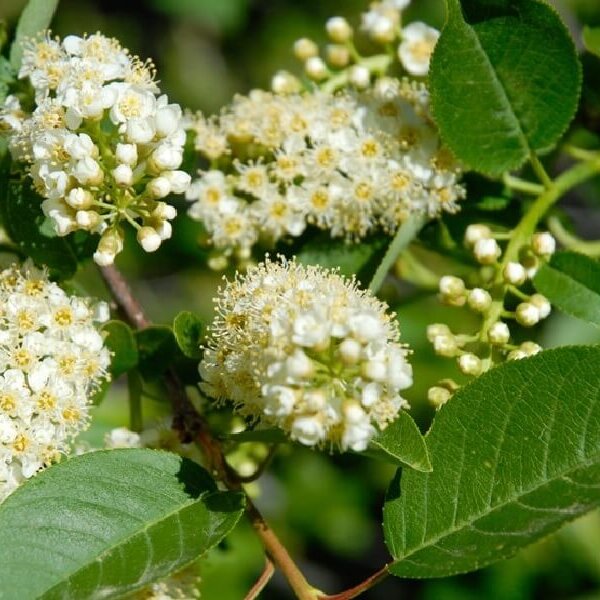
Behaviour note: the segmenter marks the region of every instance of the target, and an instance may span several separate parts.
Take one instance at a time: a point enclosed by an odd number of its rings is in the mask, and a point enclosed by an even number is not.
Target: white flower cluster
[[[30,116],[19,119],[19,106],[15,97],[8,97],[1,120],[4,129],[10,128],[10,148],[14,159],[26,162],[36,190],[44,199],[42,206],[45,214],[52,219],[57,234],[62,236],[78,229],[102,234],[94,259],[101,265],[110,265],[123,246],[122,222],[129,222],[137,231],[138,241],[147,252],[155,251],[163,241],[171,236],[171,221],[177,213],[173,207],[160,200],[171,193],[184,193],[190,181],[189,175],[179,169],[182,162],[185,137],[179,105],[169,103],[166,95],[158,96],[154,67],[129,54],[119,43],[98,33],[87,37],[68,36],[61,41],[47,36],[40,40],[30,40],[25,48],[19,77],[29,79],[35,91],[36,108]]]
[[[28,266],[20,270],[15,267],[0,272],[0,500],[7,495],[22,481],[32,476],[41,468],[58,459],[61,453],[67,452],[70,441],[88,425],[91,393],[106,379],[111,356],[93,322],[108,319],[108,307],[103,303],[93,306],[83,298],[69,296],[57,285],[49,281],[45,273]]]
[[[407,359],[408,350],[399,343],[399,328],[393,316],[386,314],[386,305],[367,292],[359,290],[354,282],[321,267],[305,266],[283,259],[279,262],[266,261],[222,288],[216,301],[217,314],[210,331],[209,342],[199,368],[202,379],[201,388],[207,395],[221,401],[232,400],[238,413],[263,425],[280,427],[293,439],[309,446],[325,446],[362,451],[378,429],[384,429],[407,404],[399,392],[412,384],[412,371]]]
[[[392,234],[410,213],[419,212],[434,216],[443,211],[455,212],[465,191],[457,182],[459,171],[455,161],[442,146],[428,112],[428,92],[422,84],[382,77],[369,92],[332,95],[324,93],[279,95],[257,90],[239,97],[216,119],[198,118],[193,124],[196,134],[196,148],[213,166],[192,183],[186,194],[192,204],[189,215],[203,223],[215,248],[226,255],[234,253],[246,258],[257,241],[271,243],[285,236],[299,236],[309,224],[328,231],[334,236],[353,240],[361,238],[378,228]]]

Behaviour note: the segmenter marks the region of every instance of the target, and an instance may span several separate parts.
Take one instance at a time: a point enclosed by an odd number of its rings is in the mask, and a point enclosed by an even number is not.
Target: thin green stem
[[[589,241],[580,239],[580,238],[568,232],[557,217],[553,216],[548,218],[547,222],[549,230],[560,243],[568,249],[585,254],[591,257],[600,257],[600,240]]]
[[[535,195],[541,194],[544,190],[544,186],[528,181],[522,179],[511,175],[507,173],[503,177],[503,183],[509,188],[513,190]]]
[[[275,568],[273,563],[267,556],[265,566],[259,578],[249,591],[243,600],[258,600],[259,595],[270,580],[275,572]]]
[[[548,174],[543,165],[539,159],[533,152],[530,156],[530,162],[533,169],[535,173],[538,178],[546,188],[550,188],[552,186],[553,182],[551,178]]]
[[[317,600],[350,600],[360,595],[380,582],[389,575],[388,565],[384,565],[382,568],[361,583],[354,587],[337,594],[321,596]]]
[[[392,61],[392,57],[382,54],[380,55],[376,55],[366,58],[361,58],[356,64],[367,68],[372,73],[384,73],[387,69]],[[331,93],[343,87],[349,83],[350,67],[349,67],[331,77],[320,86],[320,90],[327,93]]]
[[[369,286],[369,290],[374,294],[378,292],[387,274],[402,252],[417,235],[424,225],[427,219],[425,215],[419,214],[413,214],[400,226],[380,264],[374,274]]]
[[[562,147],[566,154],[578,160],[588,161],[597,159],[600,155],[600,150],[590,150],[581,148],[568,144]]]

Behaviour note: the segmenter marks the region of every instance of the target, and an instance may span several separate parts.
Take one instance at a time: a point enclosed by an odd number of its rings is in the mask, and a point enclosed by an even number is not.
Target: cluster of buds
[[[182,125],[182,112],[180,106],[168,102],[167,96],[159,94],[153,65],[129,54],[119,43],[98,33],[86,37],[68,36],[62,40],[46,37],[26,42],[19,77],[29,79],[34,90],[36,106],[31,116],[19,113],[19,102],[13,95],[8,98],[0,119],[10,135],[9,146],[14,160],[26,164],[36,190],[43,198],[42,207],[45,215],[51,219],[57,235],[64,236],[76,230],[83,230],[102,235],[94,258],[99,265],[110,265],[123,246],[122,223],[129,222],[137,231],[137,239],[146,252],[154,252],[172,233],[170,221],[176,214],[175,209],[161,200],[171,193],[184,193],[190,183],[190,176],[180,169],[186,135]]]
[[[402,26],[402,12],[408,5],[411,0],[382,0],[371,3],[368,11],[362,14],[360,29],[371,41],[386,48],[386,54],[367,56],[361,56],[354,43],[355,30],[344,17],[336,16],[329,19],[326,24],[326,30],[329,41],[322,55],[318,46],[313,40],[306,38],[298,39],[294,45],[294,55],[302,62],[305,74],[312,81],[319,84],[341,74],[346,81],[358,89],[366,89],[371,83],[372,79],[377,77],[396,61],[407,75],[421,77],[428,75],[431,56],[440,33],[435,29],[422,22],[415,22]],[[275,76],[272,83],[274,91],[281,93],[296,92],[300,86],[298,79],[283,70]]]
[[[519,326],[532,327],[548,316],[551,311],[550,301],[541,294],[526,291],[541,261],[549,258],[555,250],[556,242],[548,232],[536,232],[528,245],[520,249],[518,260],[501,260],[503,251],[496,238],[506,238],[502,233],[496,236],[488,226],[481,224],[472,224],[466,229],[464,243],[481,266],[478,286],[469,288],[463,279],[451,275],[443,276],[439,282],[439,292],[441,301],[449,306],[466,307],[481,316],[482,322],[480,330],[470,335],[454,334],[446,324],[433,324],[428,327],[427,335],[437,355],[456,359],[460,373],[469,376],[477,376],[489,368],[498,360],[515,360],[534,355],[542,349],[539,345],[529,340],[517,345],[511,342],[511,333],[506,320],[514,320]],[[434,386],[429,393],[430,401],[438,406],[444,403],[456,389],[456,384]],[[517,300],[514,310],[509,310],[505,305],[507,295]]]
[[[400,332],[396,320],[386,312],[387,306],[367,292],[359,290],[353,281],[319,267],[306,267],[283,259],[279,262],[268,261],[249,270],[246,275],[226,284],[216,300],[217,315],[211,327],[208,344],[199,368],[202,379],[201,388],[208,396],[220,402],[232,401],[238,413],[263,426],[276,426],[303,445],[364,451],[376,431],[386,427],[407,404],[399,393],[412,384],[412,370],[407,360],[408,350],[399,343]]]

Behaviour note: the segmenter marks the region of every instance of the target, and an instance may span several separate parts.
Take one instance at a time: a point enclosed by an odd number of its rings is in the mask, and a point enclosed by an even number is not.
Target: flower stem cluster
[[[13,267],[0,272],[0,499],[7,495],[22,481],[56,460],[68,450],[69,442],[88,425],[91,395],[107,377],[110,355],[94,323],[108,319],[108,307],[103,303],[95,306],[83,298],[69,296],[54,283],[49,281],[46,274],[31,267],[20,269]]]
[[[36,190],[43,197],[42,208],[53,223],[57,234],[63,236],[79,229],[102,235],[94,258],[99,265],[110,265],[123,246],[122,224],[128,223],[136,229],[138,241],[146,251],[153,252],[172,234],[170,221],[176,214],[175,209],[161,200],[171,193],[184,193],[190,181],[189,175],[179,169],[182,161],[185,138],[179,105],[168,103],[167,96],[159,94],[153,65],[129,54],[119,43],[98,33],[86,37],[68,36],[62,40],[46,37],[27,41],[19,76],[30,81],[35,93],[35,109],[31,115],[22,115],[16,97],[8,97],[1,119],[5,129],[9,127],[9,146],[14,159],[26,164]]]
[[[406,359],[408,352],[399,342],[400,332],[393,316],[386,314],[386,305],[338,274],[318,267],[306,267],[282,258],[280,262],[266,261],[221,289],[216,301],[217,315],[212,325],[204,357],[200,364],[201,390],[218,401],[232,401],[238,413],[261,425],[279,427],[294,440],[309,446],[325,446],[362,451],[378,429],[384,429],[407,404],[399,393],[412,384],[412,370]]]
[[[466,229],[464,243],[481,266],[478,285],[469,289],[462,279],[449,275],[442,277],[439,282],[440,300],[446,304],[459,307],[465,306],[482,316],[481,326],[477,332],[470,334],[454,334],[446,324],[433,324],[428,327],[427,335],[437,355],[456,359],[459,370],[466,376],[477,376],[501,360],[521,359],[535,354],[541,350],[540,346],[529,340],[517,345],[511,342],[511,332],[506,321],[511,320],[524,327],[532,327],[548,316],[552,309],[547,298],[538,293],[529,293],[528,283],[535,274],[540,261],[550,257],[556,246],[554,238],[547,232],[534,233],[529,244],[520,249],[519,261],[501,260],[502,249],[496,238],[505,238],[504,234],[494,234],[488,226],[481,224],[472,224]],[[439,385],[430,389],[429,398],[438,407],[450,398],[457,386]]]
[[[365,35],[370,41],[386,51],[382,54],[362,56],[355,45],[356,32],[345,18],[338,16],[330,18],[325,25],[329,41],[322,54],[314,41],[307,38],[298,39],[294,45],[294,55],[302,62],[304,73],[311,81],[329,90],[334,90],[348,84],[360,90],[368,88],[373,80],[385,73],[392,65],[410,76],[423,77],[428,74],[430,61],[439,34],[437,30],[422,22],[415,22],[402,26],[402,12],[411,0],[382,0],[371,3],[368,11],[362,14],[359,32]],[[273,90],[279,93],[296,92],[302,85],[298,79],[286,71],[280,71],[274,77],[272,83]]]
[[[248,97],[240,96],[215,119],[197,118],[192,126],[196,133],[196,150],[212,165],[188,188],[187,197],[191,202],[190,215],[203,223],[215,248],[221,255],[247,258],[256,242],[271,244],[283,238],[300,236],[309,225],[328,231],[333,236],[355,241],[379,228],[391,234],[414,212],[434,216],[443,211],[455,212],[465,190],[457,183],[459,168],[442,145],[428,112],[428,92],[422,84],[386,78],[379,80],[372,90],[331,95],[323,92],[281,95],[255,90]]]

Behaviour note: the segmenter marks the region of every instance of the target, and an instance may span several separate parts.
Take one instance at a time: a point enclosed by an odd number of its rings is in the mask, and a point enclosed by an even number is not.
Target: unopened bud
[[[171,189],[169,180],[165,177],[160,176],[155,178],[148,182],[146,189],[153,198],[158,199],[166,197],[170,193]]]
[[[458,358],[458,366],[462,373],[466,375],[477,376],[482,373],[482,365],[481,361],[479,357],[472,353],[465,353]]]
[[[529,302],[523,302],[518,305],[515,312],[515,316],[518,323],[524,326],[528,327],[536,325],[540,319],[540,313],[536,306]]]
[[[492,303],[492,298],[490,294],[485,290],[481,288],[474,288],[468,293],[467,300],[468,306],[473,310],[477,312],[484,312],[488,310]]]
[[[451,393],[447,388],[436,386],[432,386],[434,387],[429,388],[427,395],[429,402],[438,409],[446,403],[451,397]]]
[[[544,319],[550,315],[551,309],[551,305],[549,301],[546,297],[541,294],[536,293],[531,296],[530,301],[538,310],[539,312],[540,319]]]
[[[430,342],[433,343],[435,338],[439,336],[446,335],[452,335],[450,328],[446,324],[440,323],[435,323],[427,326],[427,337]]]
[[[489,227],[485,225],[479,224],[473,224],[468,226],[465,232],[464,239],[465,244],[469,247],[474,246],[476,242],[482,239],[489,239],[491,236],[491,231]]]
[[[508,262],[505,267],[503,271],[503,277],[506,283],[518,286],[522,285],[525,281],[527,277],[526,271],[522,264],[515,262]]]
[[[450,357],[454,357],[458,349],[456,338],[452,335],[444,334],[446,335],[439,335],[434,338],[433,343],[435,353],[441,356]]]
[[[77,210],[84,210],[88,208],[92,205],[94,198],[90,191],[86,190],[82,188],[73,188],[68,194],[65,199],[66,203],[73,208]]]
[[[274,75],[271,81],[271,90],[277,94],[290,94],[299,92],[301,87],[299,80],[289,72],[281,70]]]
[[[501,249],[495,239],[491,238],[487,239],[481,239],[476,242],[474,246],[474,254],[477,261],[482,264],[492,264],[496,262],[501,253]]]
[[[556,242],[554,237],[549,232],[538,232],[532,236],[532,249],[535,254],[542,257],[549,257],[556,251]]]
[[[451,297],[462,296],[465,292],[465,285],[463,280],[454,276],[448,275],[442,277],[439,282],[439,287],[440,293],[444,296]]]
[[[353,34],[353,30],[346,19],[342,17],[337,16],[329,19],[326,23],[326,29],[329,36],[332,41],[342,44],[350,40]]]
[[[337,44],[331,44],[326,47],[326,60],[332,67],[337,68],[343,68],[347,66],[350,61],[350,54],[349,50],[345,46]]]
[[[318,47],[315,42],[307,38],[299,38],[294,44],[293,48],[294,54],[298,59],[302,61],[306,61],[310,58],[318,55]]]
[[[306,60],[304,66],[306,74],[312,79],[318,81],[323,79],[327,77],[328,73],[327,67],[322,59],[318,56],[314,56]]]
[[[112,175],[114,179],[116,184],[122,186],[130,186],[133,181],[133,174],[132,170],[130,166],[126,164],[119,164],[116,168],[112,170]]]
[[[152,227],[144,226],[139,229],[137,235],[137,239],[138,241],[145,251],[150,253],[156,251],[160,246],[162,241],[158,233]]]
[[[488,339],[491,344],[498,345],[503,345],[509,342],[510,336],[510,332],[508,326],[503,322],[499,321],[493,324],[492,324],[488,332]]]
[[[370,81],[371,75],[369,70],[365,67],[361,65],[354,65],[349,72],[349,80],[351,84],[360,89],[368,88]]]
[[[339,352],[342,359],[345,364],[349,365],[356,364],[360,358],[362,348],[361,344],[357,341],[350,338],[346,338],[339,346]]]

